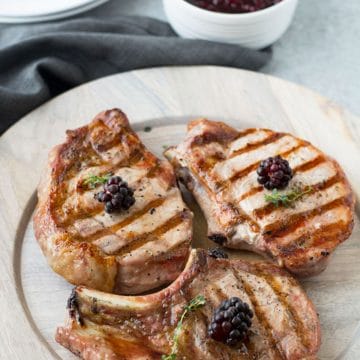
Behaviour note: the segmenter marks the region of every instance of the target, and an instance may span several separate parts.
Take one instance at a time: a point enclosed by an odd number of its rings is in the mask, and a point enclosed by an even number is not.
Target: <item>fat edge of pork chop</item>
[[[200,119],[189,122],[187,136],[182,143],[165,151],[165,155],[176,169],[177,177],[193,194],[202,209],[208,223],[208,235],[210,239],[226,247],[253,251],[270,258],[296,275],[303,276],[315,275],[325,269],[332,253],[338,245],[349,237],[353,228],[355,199],[345,175],[337,162],[324,154],[309,143],[285,133],[279,133],[266,129],[249,129],[238,131],[224,123]],[[303,187],[309,186],[314,190],[299,200],[294,207],[288,208],[276,207],[265,202],[264,195],[270,193],[257,183],[256,169],[261,160],[276,155],[280,155],[288,160],[294,172],[294,176],[288,188],[299,185]]]
[[[46,171],[38,188],[38,203],[34,217],[34,229],[37,240],[52,269],[74,285],[85,285],[99,290],[127,294],[141,293],[170,283],[180,274],[188,258],[192,233],[192,213],[188,210],[181,197],[171,165],[165,160],[160,160],[146,149],[136,134],[131,129],[126,115],[116,108],[99,114],[89,125],[67,132],[67,142],[57,146],[50,152]],[[84,179],[91,175],[103,175],[109,172],[122,177],[134,191],[135,203],[129,210],[116,214],[105,214],[103,205],[94,198],[103,186],[99,185],[93,189],[84,187]]]
[[[261,360],[280,359],[315,359],[320,345],[320,324],[314,307],[296,280],[284,270],[273,264],[266,262],[249,262],[240,260],[214,259],[203,250],[192,250],[185,269],[176,281],[162,291],[150,295],[130,297],[108,294],[82,287],[75,288],[68,302],[69,316],[66,326],[58,328],[55,340],[85,360],[100,359],[161,359],[161,356],[171,352],[174,330],[185,307],[195,296],[202,295],[206,299],[205,306],[193,312],[184,320],[178,339],[177,359],[198,359],[202,360],[236,359]],[[237,296],[248,304],[254,313],[252,324],[246,340],[237,346],[229,347],[208,337],[207,327],[214,311],[224,299]]]

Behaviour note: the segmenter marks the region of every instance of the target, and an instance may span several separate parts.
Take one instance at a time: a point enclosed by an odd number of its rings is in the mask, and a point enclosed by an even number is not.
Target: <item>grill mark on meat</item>
[[[290,243],[285,246],[278,247],[281,254],[285,256],[292,256],[298,253],[304,252],[311,248],[316,247],[320,247],[326,243],[332,244],[335,239],[339,239],[339,237],[343,232],[347,225],[342,221],[332,223],[321,227],[315,231],[312,231],[310,238],[308,234],[304,234],[295,239]],[[311,238],[311,242],[307,241]],[[323,256],[327,256],[327,254]]]
[[[259,224],[251,217],[244,213],[242,213],[235,217],[231,223],[234,224],[237,222],[247,221],[254,230],[254,231],[258,232],[260,228]],[[236,199],[236,202],[239,202],[253,195],[262,191],[264,187],[258,186],[251,189],[247,192],[241,195],[239,199]],[[256,170],[260,163],[261,162],[256,163],[251,165],[243,170],[239,174],[239,178],[235,180],[238,180],[247,175],[251,172]],[[281,156],[288,156],[292,153],[296,151],[300,148],[303,147],[306,142],[301,142],[303,143],[297,145],[285,152],[278,154]],[[254,211],[255,216],[257,216],[257,211],[261,214],[260,210],[269,208],[269,210],[264,210],[271,212],[277,208],[272,204],[267,204],[264,208],[258,209]],[[230,203],[232,207],[233,207],[239,212],[239,208],[234,203]],[[211,192],[207,185],[205,184],[207,191],[211,193]],[[228,187],[229,186],[223,183],[222,188]],[[300,166],[311,163],[312,161],[304,163]],[[328,187],[332,185],[332,182],[326,185]],[[228,181],[234,183],[234,179],[233,181],[232,178]]]
[[[206,158],[199,159],[197,165],[200,171],[207,172],[211,170],[218,162],[227,160],[225,153],[217,152]],[[224,141],[218,141],[214,133],[213,141],[209,141],[210,137],[206,134],[206,138],[205,142],[200,144],[201,141],[197,137],[195,137],[193,142],[192,142],[191,146],[193,149],[193,145],[199,146],[200,145],[208,145],[212,143],[212,142],[216,142],[220,144],[220,145],[224,145]],[[258,130],[254,128],[250,128],[252,129],[247,129],[237,135],[228,146],[230,148],[232,143],[239,139],[257,131]],[[200,139],[203,135],[199,136]]]
[[[235,151],[224,161],[226,161],[232,158],[240,155],[244,153],[248,153],[268,144],[269,144],[285,136],[285,134],[283,133],[272,133],[271,135],[266,138],[262,140],[252,143],[248,143],[246,146]]]
[[[251,229],[255,232],[259,232],[260,228],[259,224],[252,218],[244,212],[239,213],[239,209],[238,209],[232,204],[228,204],[230,205],[234,208],[234,212],[237,213],[232,219],[230,223],[227,225],[235,225],[239,223],[246,222],[250,225]]]
[[[267,339],[271,347],[276,353],[277,357],[281,359],[285,357],[278,347],[275,339],[272,333],[272,329],[259,303],[256,298],[255,293],[251,285],[244,280],[245,279],[239,276],[236,270],[233,272],[238,281],[242,284],[244,289],[248,296],[253,306],[254,313],[261,327],[265,331],[267,335]]]
[[[281,290],[281,285],[277,282],[275,278],[262,270],[258,264],[254,263],[254,265],[257,271],[257,275],[264,279],[267,284],[271,287],[278,299],[281,304],[282,308],[288,310],[284,312],[287,313],[291,316],[292,321],[292,325],[295,331],[296,336],[299,338],[306,349],[310,344],[310,339],[305,336],[306,332],[307,332],[303,325],[301,318],[299,317],[291,303],[287,299],[285,295]]]
[[[255,186],[247,191],[247,192],[242,194],[239,198],[236,199],[237,203],[249,197],[254,195],[259,192],[263,191],[263,186]],[[279,154],[280,157],[286,158],[294,152],[307,145],[307,144],[308,143],[304,142],[289,150]],[[308,170],[312,168],[309,163],[313,161],[312,159],[312,161],[304,163],[293,169],[294,173],[299,171]],[[252,168],[251,170],[256,170],[256,169],[259,165],[260,161],[255,164],[250,166]],[[249,175],[251,171],[249,173],[249,174],[242,175],[238,178],[240,179],[244,176]],[[305,165],[304,169],[301,167]],[[248,168],[245,169],[248,171]]]
[[[222,182],[218,182],[217,185],[218,188],[221,189],[230,187],[232,183],[248,175],[253,171],[255,171],[258,167],[261,161],[258,161],[254,163],[249,165],[243,169],[239,171],[230,177],[229,179]],[[284,152],[281,152],[275,155],[274,156],[278,155],[282,157],[288,156],[293,152],[294,152],[303,146],[303,144],[297,144],[290,149]]]
[[[241,153],[250,151],[252,147],[256,148],[262,145],[266,145],[266,141],[271,142],[270,138],[274,137],[274,133],[266,138],[253,143],[249,142],[246,146],[234,151],[228,158],[223,152],[217,152],[208,157],[199,159],[197,165],[202,172],[207,172],[213,168],[217,163],[225,161],[233,157],[241,154]],[[258,129],[247,129],[237,137],[233,141],[232,143],[228,145],[229,149],[233,143],[237,140],[250,134],[256,131]]]
[[[126,218],[122,221],[110,227],[114,232],[130,224],[148,212],[153,208],[155,208],[155,209],[160,206],[164,203],[166,199],[165,197],[161,197],[154,200],[150,202],[141,209],[138,211],[132,214],[128,217]]]
[[[229,186],[233,182],[242,178],[249,174],[251,172],[256,170],[260,163],[260,161],[257,162],[248,166],[236,173],[228,180],[223,182],[218,185],[220,188],[224,188]]]
[[[124,159],[124,161],[119,164],[107,166],[102,172],[97,175],[99,176],[103,176],[109,173],[114,173],[116,169],[120,168],[121,167],[130,167],[134,166],[138,163],[143,160],[144,156],[144,150],[140,148],[135,148],[132,153],[131,153],[129,158]],[[84,192],[88,189],[81,187],[83,186],[79,186],[76,188],[82,192]],[[106,165],[106,162],[105,162],[100,158],[98,154],[95,154],[102,163],[102,165]],[[74,178],[75,177],[68,179],[68,183],[70,183]],[[85,167],[89,167],[88,163]],[[78,177],[78,174],[74,175]],[[66,194],[69,196],[70,193]]]
[[[154,352],[154,359],[161,358],[161,353],[170,354],[173,334],[183,309],[190,299],[199,294],[203,294],[207,300],[205,306],[190,314],[183,323],[177,357],[223,359],[251,359],[266,358],[270,359],[315,358],[319,345],[319,323],[311,303],[296,281],[285,272],[279,271],[278,267],[262,262],[263,266],[254,267],[252,263],[239,260],[214,260],[207,257],[205,250],[193,250],[192,254],[197,253],[187,265],[184,272],[167,288],[150,295],[134,297],[120,297],[77,286],[76,291],[84,320],[84,327],[80,329],[74,321],[67,321],[66,326],[57,329],[56,341],[64,346],[77,351],[79,356],[84,356],[93,350],[92,355],[101,358],[113,350],[119,358],[130,356],[136,358],[140,354],[146,357]],[[214,309],[220,301],[216,287],[220,286],[226,297],[239,296],[254,309],[254,303],[243,286],[244,282],[248,283],[257,300],[262,316],[255,310],[252,328],[243,346],[232,348],[209,339],[207,335],[207,327]],[[302,321],[309,342],[307,347],[301,345],[300,338],[295,337],[291,316],[287,313],[290,307],[282,307],[284,323],[274,327],[270,319],[275,317],[272,311],[279,308],[280,304],[272,285],[267,283],[259,274],[259,269],[276,282],[279,292],[283,291],[291,296],[285,299],[290,302],[295,291],[297,297],[296,302],[307,314],[294,321]],[[259,286],[266,286],[266,298],[257,292]],[[101,345],[103,339],[107,340],[108,335],[112,340],[104,346],[94,346],[94,341]],[[269,329],[263,328],[262,318],[269,322]],[[95,298],[97,306],[97,312],[91,311]],[[282,332],[285,328],[293,337],[287,340],[287,332]],[[126,347],[126,341],[139,348]],[[298,310],[293,303],[291,309]],[[276,335],[279,329],[281,338]]]
[[[247,221],[250,225],[250,226],[253,230],[258,232],[260,228],[258,223],[248,215],[235,206],[233,203],[227,203],[228,207],[231,207],[233,214],[233,216],[230,223],[228,224],[235,224],[239,222],[242,222]],[[197,176],[197,181],[202,184],[202,185],[204,189],[207,193],[209,197],[209,198],[213,198],[212,193],[213,193],[210,189],[207,183],[203,179],[201,176]],[[191,167],[190,172],[197,174],[197,172],[192,168]],[[216,198],[213,200],[216,201]]]
[[[93,147],[95,151],[100,152],[100,153],[105,152],[109,150],[113,147],[119,144],[119,139],[118,137],[114,137],[113,139],[108,142],[104,144],[94,144]],[[122,135],[120,134],[119,134],[120,136]]]
[[[341,180],[341,176],[337,173],[336,175],[330,178],[323,182],[317,184],[311,187],[315,190],[305,195],[304,196],[304,197],[320,193],[321,190],[324,190],[332,186]],[[259,219],[263,219],[266,216],[270,215],[273,211],[278,209],[279,208],[274,205],[275,204],[269,203],[264,206],[264,207],[256,209],[253,212],[254,216]]]
[[[99,204],[92,210],[87,210],[83,209],[81,210],[77,209],[73,209],[73,211],[68,213],[65,221],[61,221],[61,225],[65,227],[71,226],[73,224],[77,221],[92,217],[92,218],[97,215],[103,212],[103,205]],[[146,178],[153,178],[155,177],[160,165],[161,164],[157,161],[154,166],[151,167],[146,174],[144,174],[141,178],[137,179],[131,187],[134,189],[134,185],[137,183],[141,183],[142,180]],[[119,165],[115,167],[109,167],[108,171],[102,172],[101,176],[110,172],[115,169],[119,167]],[[135,163],[131,165],[129,162],[129,167],[133,166],[134,164],[138,162],[134,158]],[[100,186],[99,189],[100,191]]]
[[[253,144],[250,144],[244,148],[240,149],[236,151],[229,157],[222,161],[218,163],[225,162],[229,160],[234,157],[238,156],[246,152],[247,153],[258,149],[271,143],[275,142],[285,136],[287,134],[279,133],[275,133],[265,139]],[[258,161],[254,163],[247,166],[234,174],[228,179],[216,182],[216,186],[218,189],[222,189],[231,185],[234,181],[239,179],[247,175],[258,167],[261,161]],[[291,150],[296,149],[297,145],[290,149]]]
[[[254,230],[255,231],[259,231],[260,228],[256,221],[249,216],[243,212],[239,213],[241,210],[237,208],[234,204],[230,203],[229,202],[228,206],[231,207],[234,214],[231,223],[234,224],[238,222],[248,221],[250,225]],[[204,189],[207,193],[209,197],[209,198],[213,198],[212,194],[213,194],[207,183],[203,178],[204,177],[199,176],[198,173],[193,167],[189,166],[190,173],[196,174],[196,181],[202,185]]]
[[[157,158],[155,165],[151,168],[150,169],[146,175],[144,176],[147,176],[149,178],[153,178],[157,176],[159,174],[157,173],[160,167],[160,162]]]
[[[256,170],[259,165],[261,161],[255,163],[250,165],[239,172],[233,175],[229,180],[222,182],[217,182],[216,186],[220,191],[223,189],[228,187],[236,181],[250,174],[251,172]],[[215,158],[211,161],[205,160],[202,163],[198,162],[199,170],[206,172],[212,169],[216,162],[215,160],[221,159],[221,157],[215,154]],[[303,147],[307,147],[308,143],[303,141],[290,149],[284,152],[279,153],[278,155],[285,158],[298,150]],[[239,202],[263,190],[263,186],[259,186],[252,188],[247,192],[241,195],[236,201]],[[317,164],[312,161],[300,165],[293,170],[294,172],[298,172],[311,169],[313,167],[321,163],[323,161],[319,161]],[[206,189],[208,193],[211,193],[211,190],[206,182],[207,181],[203,181],[202,177],[198,176],[198,177],[202,184]],[[200,174],[192,167],[191,171],[196,174]],[[268,139],[262,141],[266,141]]]
[[[278,237],[284,237],[288,234],[291,233],[301,226],[308,220],[309,220],[315,216],[323,214],[325,212],[342,205],[346,204],[346,197],[341,197],[323,205],[319,207],[303,212],[290,216],[285,222],[281,220],[271,224],[267,226],[264,232],[264,238],[266,242],[272,241]]]
[[[186,259],[189,249],[184,247],[191,242],[191,219],[185,221],[179,230],[173,229],[164,239],[164,243],[156,242],[164,257],[168,256],[174,244],[183,243],[184,250],[172,262],[162,279],[158,280],[157,275],[163,264],[162,259],[153,259],[154,271],[147,277],[142,273],[141,265],[148,261],[140,255],[123,264],[121,270],[118,266],[119,259],[114,256],[108,256],[103,250],[109,251],[130,241],[135,233],[143,233],[158,226],[186,206],[176,185],[174,172],[168,163],[157,159],[142,143],[130,126],[127,117],[116,109],[98,114],[90,124],[69,132],[65,142],[53,148],[50,154],[44,179],[39,187],[39,202],[35,215],[34,223],[37,240],[52,267],[72,283],[80,283],[103,291],[124,293],[133,294],[149,291],[155,286],[161,286],[177,277]],[[102,190],[102,185],[90,190],[87,186],[80,188],[83,181],[89,175],[103,175],[110,172],[114,175],[120,175],[131,187],[135,186],[137,203],[128,211],[112,215],[104,214],[104,204],[100,204],[92,195]],[[153,222],[146,216],[135,220],[150,208],[156,208],[157,203],[161,204],[165,200],[169,200],[172,204],[158,220]],[[97,243],[90,242],[102,234],[106,235]],[[97,269],[97,276],[88,276],[91,269]],[[133,269],[132,264],[137,261],[140,265],[140,269]],[[127,224],[131,226],[118,230],[119,235],[114,231]],[[155,199],[162,199],[147,205]],[[176,199],[176,205],[171,201]],[[49,237],[49,232],[55,236]],[[66,265],[59,266],[59,262]]]
[[[235,141],[239,139],[255,132],[259,130],[256,128],[249,128],[244,130],[243,130],[239,132],[238,133],[235,137],[233,141]]]
[[[246,246],[255,239],[260,241],[252,246],[261,253],[270,253],[275,261],[282,258],[279,254],[279,247],[291,242],[305,233],[309,233],[310,242],[312,234],[301,221],[308,221],[315,232],[320,223],[338,221],[344,218],[345,228],[344,240],[351,232],[354,202],[350,186],[338,164],[308,142],[289,134],[277,141],[251,151],[257,144],[268,140],[270,134],[276,134],[268,129],[257,129],[253,135],[243,137],[241,140],[222,145],[215,144],[193,151],[190,147],[191,139],[209,131],[223,133],[225,124],[202,119],[191,123],[185,141],[167,155],[176,166],[188,168],[191,175],[200,178],[198,183],[189,183],[187,188],[197,196],[209,195],[209,199],[216,199],[211,206],[211,211],[204,210],[212,233],[225,233],[229,241],[223,246],[239,247]],[[291,183],[302,188],[312,185],[312,191],[297,202],[293,209],[280,208],[275,211],[270,207],[264,210],[268,206],[263,197],[262,187],[256,182],[256,169],[263,158],[279,155],[288,160],[296,176]],[[299,274],[310,275],[322,270],[315,263],[305,259],[300,255],[297,264],[282,262],[286,268]],[[339,207],[339,219],[331,208],[328,213],[322,213],[321,207],[339,197],[347,198]],[[208,158],[218,151],[225,155],[227,160],[219,159],[215,165],[210,160],[212,171],[207,170],[211,167],[206,165],[203,172],[199,170],[201,162],[207,163]],[[243,218],[242,213],[248,214],[256,221],[260,228],[259,234],[250,230],[249,223]],[[242,238],[239,233],[244,226],[249,232],[249,238]],[[200,207],[208,207],[209,201],[199,199]],[[295,231],[291,230],[286,237],[285,228],[289,222],[290,227],[294,226]],[[284,231],[284,236],[272,236],[275,231]],[[238,208],[238,217],[229,207]],[[316,215],[310,217],[312,208],[316,208]],[[266,245],[270,238],[275,238],[271,244]],[[335,174],[339,175],[338,183],[334,177]],[[260,219],[253,215],[257,213],[261,215]],[[192,167],[197,169],[199,173],[191,170]],[[340,243],[339,239],[333,239],[334,242]],[[293,222],[299,223],[298,228]],[[241,224],[235,224],[238,219]]]
[[[278,236],[271,242],[270,247],[275,250],[281,249],[290,246],[292,242],[296,242],[301,248],[305,245],[309,244],[312,239],[312,233],[316,232],[320,227],[324,227],[334,223],[340,222],[345,224],[346,227],[342,229],[346,233],[349,225],[344,219],[344,217],[348,216],[347,211],[344,207],[344,205],[340,205],[340,206],[310,218],[309,220],[307,219],[302,225],[297,227],[293,232],[287,233],[283,236],[281,234]],[[324,232],[324,236],[328,236]],[[340,241],[340,236],[338,240]]]
[[[205,132],[200,135],[196,136],[192,139],[190,147],[193,148],[193,147],[205,145],[210,144],[214,142],[218,143],[222,145],[238,140],[238,139],[248,135],[257,131],[257,129],[255,128],[249,128],[235,134],[235,132],[231,134],[230,134],[226,132],[218,133],[220,132],[213,133],[215,132]]]
[[[236,173],[229,179],[217,184],[219,188],[224,189],[222,188],[226,188],[233,183],[233,182],[242,178],[249,174],[251,172],[256,170],[260,163],[260,162],[261,161],[257,162],[248,166]]]
[[[325,162],[325,157],[321,155],[319,155],[314,159],[304,163],[298,166],[293,169],[293,173],[302,172],[304,172],[313,168],[319,165],[324,162]]]
[[[141,209],[139,211],[135,212],[128,217],[117,223],[109,227],[100,230],[89,236],[84,239],[79,235],[82,241],[93,242],[99,239],[104,236],[108,235],[112,235],[119,236],[116,233],[118,230],[130,224],[145,214],[153,208],[156,208],[164,203],[167,198],[163,197],[162,198],[158,198],[152,201],[146,205]],[[99,223],[99,220],[94,219]]]
[[[141,346],[141,342],[131,342],[124,339],[114,338],[110,335],[103,338],[105,341],[110,344],[111,348],[118,357],[125,353],[132,354],[132,356],[136,356],[136,354],[139,358],[146,359],[155,359],[160,358],[161,354],[152,349],[148,348],[146,350]]]
[[[304,141],[300,141],[297,145],[290,149],[286,151],[279,154],[279,156],[284,157],[282,158],[287,158],[294,152],[295,152],[301,148],[304,147],[308,146],[308,143]]]
[[[217,286],[216,287],[216,282],[214,279],[212,282],[211,288],[209,288],[209,291],[211,291],[211,295],[216,294],[217,299],[219,303],[219,304],[216,304],[212,303],[213,310],[218,307],[220,303],[225,300],[229,300],[229,294],[227,294],[223,291],[221,287]],[[257,350],[256,341],[257,341],[255,337],[250,336],[245,339],[243,343],[248,353],[255,357],[258,355]],[[234,296],[237,296],[246,302],[243,295],[244,291],[248,297],[249,295],[244,288],[240,288],[238,285],[236,288],[240,293],[241,294],[234,294]],[[232,272],[234,276],[238,281],[240,277],[237,274],[236,270],[232,268]],[[249,304],[253,300],[250,299]],[[218,281],[220,280],[219,278]]]
[[[225,292],[216,282],[222,282],[222,278],[215,278],[217,279],[212,279],[211,286],[207,287],[205,292],[205,296],[207,300],[207,305],[212,307],[211,314],[219,306],[222,301],[228,300],[230,295]],[[247,337],[243,344],[246,348],[247,352],[255,357],[256,351],[256,339],[253,337]],[[238,291],[241,293],[232,294],[232,296],[237,296],[243,300],[243,301],[248,302],[250,306],[252,301],[244,300],[244,292],[247,296],[245,289],[238,286],[237,285],[233,291]],[[241,277],[238,277],[235,269],[232,269],[232,273],[237,280]],[[207,293],[211,293],[208,297]]]
[[[219,161],[223,161],[225,159],[225,155],[224,154],[220,152],[217,152],[207,157],[199,159],[197,163],[197,166],[202,173],[205,173],[211,170]]]
[[[71,137],[73,141],[62,145],[59,151],[59,159],[67,159],[67,162],[57,160],[58,164],[61,169],[58,173],[58,177],[56,178],[56,182],[58,185],[68,180],[77,173],[80,167],[81,167],[82,161],[91,159],[90,164],[96,165],[100,165],[102,161],[98,155],[90,145],[91,144],[87,144],[82,151],[78,151],[79,144],[86,140],[81,136],[76,136],[75,132],[67,131],[68,137]]]
[[[252,188],[248,191],[240,196],[240,197],[235,200],[238,202],[239,202],[264,190],[262,186],[257,186]]]
[[[241,210],[242,209],[237,207],[232,203],[228,203],[227,205],[226,203],[226,208],[232,212],[230,221],[226,222],[226,226],[233,226],[238,224],[239,223],[247,222],[253,231],[258,232],[259,232],[260,228],[259,224],[252,218],[247,214]],[[210,238],[214,236],[218,238],[221,238],[222,234],[215,233],[208,237]],[[223,238],[226,238],[225,234]]]
[[[326,242],[331,242],[331,240],[335,238],[339,239],[340,234],[343,233],[347,225],[343,221],[339,221],[339,222],[331,224],[324,226],[315,232],[313,236],[313,240],[312,245],[318,247]],[[330,235],[331,233],[332,235],[329,239],[325,238],[325,237]],[[330,234],[325,236],[324,237],[325,234]]]
[[[137,249],[141,247],[151,240],[155,240],[163,235],[170,230],[181,224],[184,220],[185,214],[184,212],[179,212],[171,218],[161,225],[153,230],[151,232],[139,235],[133,238],[130,243],[127,244],[116,252],[112,253],[112,255],[122,256],[123,255]]]
[[[242,194],[239,198],[236,199],[237,203],[249,197],[254,195],[259,192],[263,191],[263,186],[255,186],[247,191],[247,192]],[[305,142],[296,146],[289,150],[279,154],[282,157],[286,158],[294,152],[305,146],[306,144]],[[309,166],[310,162],[305,162],[307,163],[302,164],[297,167],[296,166],[293,170],[294,173],[305,169],[307,170],[313,167],[313,166]],[[248,175],[251,171],[256,170],[260,163],[261,162],[257,162],[257,163],[250,166],[251,170],[248,174],[240,174],[239,179],[244,176]],[[304,165],[306,165],[310,167],[304,167],[304,169],[302,169],[303,164]],[[246,167],[246,171],[250,170]]]
[[[218,277],[220,278],[213,279],[210,287],[206,288],[206,289],[210,294],[210,296],[206,297],[209,302],[209,306],[210,304],[214,310],[219,306],[221,302],[228,299],[229,295],[224,292],[222,288],[218,284],[218,282],[222,283],[223,277]],[[216,301],[215,302],[212,300],[216,299]]]
[[[134,149],[134,152],[130,154],[130,156],[128,159],[128,167],[134,166],[137,163],[143,160],[145,151],[142,145],[139,147]],[[117,167],[121,166],[125,166],[123,165],[117,165]]]
[[[205,132],[200,135],[194,137],[191,142],[191,148],[195,148],[194,147],[206,145],[214,142],[218,143],[222,145],[229,142],[229,141],[233,141],[234,137],[226,133]]]
[[[74,175],[77,176],[79,168],[78,168],[77,164],[81,164],[82,160],[86,160],[86,164],[83,166],[87,168],[93,165],[99,166],[107,164],[106,163],[95,150],[92,145],[87,139],[87,143],[84,147],[80,153],[76,150],[69,149],[65,147],[63,151],[59,155],[64,158],[70,157],[67,155],[69,151],[72,156],[76,158],[75,162],[70,163],[70,166],[74,167],[74,171],[70,168],[65,168],[62,173],[66,175],[61,178],[61,182],[65,181],[70,182],[74,179]],[[145,152],[144,146],[138,141],[137,146],[133,148],[133,152],[130,154],[129,158],[125,159],[124,163],[128,162],[130,166],[137,162],[141,160],[142,157]],[[106,151],[110,149],[114,146],[120,143],[118,137],[109,142],[112,146],[107,146],[107,144],[100,144],[101,148],[106,148]],[[109,166],[109,169],[104,173],[111,172],[115,166]],[[122,164],[118,164],[115,168],[117,168],[120,166],[125,166]],[[126,129],[127,131],[131,131],[130,129]],[[70,147],[75,145],[71,144]],[[89,163],[89,158],[91,160]]]

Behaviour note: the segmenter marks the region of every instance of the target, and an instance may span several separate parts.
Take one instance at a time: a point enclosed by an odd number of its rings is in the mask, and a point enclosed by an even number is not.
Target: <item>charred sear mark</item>
[[[208,238],[216,243],[220,245],[222,245],[227,241],[227,237],[220,233],[214,233],[216,234],[209,235]]]
[[[250,143],[249,142],[246,146],[234,151],[229,157],[229,159],[240,155],[244,153],[248,153],[248,152],[256,150],[264,146],[274,142],[280,139],[286,135],[283,133],[274,133],[272,134],[266,138],[256,142]]]
[[[226,140],[226,137],[221,135],[224,135],[211,132],[206,132],[199,135],[198,135],[193,138],[191,143],[191,147],[196,146],[200,146],[209,144],[214,142],[223,143],[224,140]]]
[[[74,288],[67,302],[67,309],[69,310],[69,314],[70,318],[75,319],[80,326],[83,326],[84,323],[79,310],[79,306],[77,297],[76,288]]]

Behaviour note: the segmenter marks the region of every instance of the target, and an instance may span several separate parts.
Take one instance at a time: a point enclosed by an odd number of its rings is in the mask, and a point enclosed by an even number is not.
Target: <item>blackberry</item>
[[[227,259],[228,257],[228,256],[223,249],[219,248],[213,248],[208,250],[208,254],[210,257],[217,258]]]
[[[233,346],[242,341],[247,337],[248,330],[251,327],[253,314],[248,304],[243,302],[237,297],[233,297],[222,302],[218,308],[214,311],[211,322],[208,327],[208,335],[213,339],[217,341],[222,342],[230,346]]]
[[[99,202],[103,202],[105,205],[105,212],[109,213],[118,212],[122,210],[128,210],[135,202],[134,194],[133,190],[129,188],[127,182],[123,181],[121,177],[117,176],[113,176],[105,183],[103,191],[100,192],[96,195]]]
[[[258,177],[257,179],[259,183],[269,190],[275,189],[282,189],[286,187],[293,176],[292,171],[287,160],[284,159],[279,156],[274,157],[270,157],[262,161],[261,162],[257,170]]]

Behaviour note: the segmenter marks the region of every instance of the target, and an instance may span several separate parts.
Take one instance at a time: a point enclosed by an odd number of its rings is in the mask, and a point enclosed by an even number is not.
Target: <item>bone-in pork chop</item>
[[[176,281],[162,291],[150,295],[133,297],[108,294],[83,287],[76,287],[69,300],[69,318],[65,327],[57,328],[56,340],[75,354],[86,360],[98,359],[149,360],[161,359],[163,355],[174,354],[167,359],[216,360],[225,359],[269,360],[282,359],[294,360],[299,359],[315,359],[320,345],[320,329],[318,317],[312,304],[298,283],[284,270],[273,264],[265,262],[252,263],[240,260],[216,259],[208,256],[205,250],[193,250],[184,271]],[[249,306],[253,314],[252,323],[247,336],[241,343],[230,346],[209,337],[207,329],[215,310],[224,299],[237,297]],[[177,345],[174,352],[174,333],[181,316],[191,300],[200,296],[205,297],[205,305],[189,313],[183,320],[182,325],[177,333]]]
[[[189,122],[186,140],[177,146],[169,149],[164,153],[176,169],[177,176],[193,194],[203,211],[208,222],[208,234],[209,238],[227,247],[248,249],[268,256],[295,274],[306,276],[316,274],[325,268],[331,254],[338,245],[349,237],[353,228],[354,198],[349,184],[340,166],[333,160],[307,142],[286,133],[280,133],[265,129],[249,129],[238,131],[223,123],[201,119]],[[277,197],[287,194],[293,189],[304,188],[304,194],[288,206],[284,206],[280,203],[268,201],[273,192],[264,188],[258,181],[257,168],[263,160],[278,155],[289,163],[294,175],[286,189],[276,192]]]
[[[147,150],[130,127],[126,116],[120,110],[114,109],[99,114],[89,125],[67,132],[66,142],[54,148],[50,153],[47,170],[38,188],[38,203],[34,218],[35,235],[51,267],[71,283],[77,285],[85,285],[99,290],[127,294],[135,294],[150,290],[169,283],[180,274],[188,258],[192,233],[192,214],[184,203],[177,185],[172,167],[166,160],[160,160]],[[105,213],[104,203],[98,201],[98,194],[104,188],[96,179],[106,178],[109,174],[120,177],[126,183],[136,201],[125,211]]]

